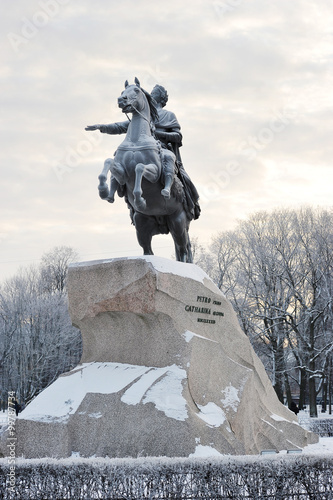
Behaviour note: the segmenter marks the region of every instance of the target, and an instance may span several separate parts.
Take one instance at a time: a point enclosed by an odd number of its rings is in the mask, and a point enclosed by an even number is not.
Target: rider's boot
[[[174,174],[168,173],[166,173],[164,177],[165,177],[165,185],[161,192],[162,196],[168,199],[170,198],[170,192],[174,177]]]
[[[170,196],[170,193],[175,174],[175,158],[173,154],[167,150],[163,152],[163,158],[162,163],[164,175],[164,187],[161,191],[162,196],[169,200]]]

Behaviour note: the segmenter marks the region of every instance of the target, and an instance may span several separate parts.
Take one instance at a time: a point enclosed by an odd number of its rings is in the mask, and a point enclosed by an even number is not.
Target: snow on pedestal
[[[206,274],[196,266],[150,256],[78,263],[70,266],[68,280],[70,311],[73,323],[81,329],[83,340],[82,364],[62,376],[42,393],[21,413],[17,423],[18,452],[28,458],[48,456],[60,458],[70,456],[73,452],[85,456],[133,457],[142,456],[195,456],[227,454],[257,454],[264,448],[280,450],[305,446],[318,440],[317,436],[300,427],[294,414],[279,402],[262,365],[240,327],[231,305]]]

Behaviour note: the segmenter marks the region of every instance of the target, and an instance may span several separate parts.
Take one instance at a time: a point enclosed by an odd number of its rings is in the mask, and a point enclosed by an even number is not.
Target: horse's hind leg
[[[189,221],[187,220],[186,213],[183,211],[176,215],[168,216],[168,225],[172,236],[174,241],[175,246],[176,260],[183,262],[192,263],[193,259],[191,249],[191,245],[188,232],[189,226]]]
[[[137,238],[139,245],[142,247],[144,255],[153,255],[152,247],[151,246],[152,236],[153,236],[159,233],[157,225],[155,221],[151,216],[147,216],[138,212],[136,212],[134,216],[134,222],[136,230]]]

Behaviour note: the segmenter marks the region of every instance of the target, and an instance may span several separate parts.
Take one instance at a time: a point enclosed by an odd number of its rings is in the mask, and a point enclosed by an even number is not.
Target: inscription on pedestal
[[[225,315],[223,312],[215,309],[216,307],[221,306],[221,301],[213,300],[209,297],[205,296],[197,296],[197,302],[204,303],[208,306],[190,305],[186,305],[185,308],[186,311],[196,313],[221,317]],[[213,319],[197,317],[198,322],[210,324],[215,324],[217,320]]]

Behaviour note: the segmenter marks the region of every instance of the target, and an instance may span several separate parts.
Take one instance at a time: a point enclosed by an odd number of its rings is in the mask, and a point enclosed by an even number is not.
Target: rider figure
[[[200,207],[198,202],[199,196],[197,190],[183,167],[179,150],[182,144],[182,135],[180,131],[180,126],[174,113],[163,109],[168,100],[168,95],[166,89],[160,85],[155,85],[151,93],[151,97],[155,100],[155,104],[158,112],[159,117],[158,121],[154,123],[155,129],[155,136],[160,142],[164,151],[162,164],[165,184],[161,194],[166,198],[170,198],[170,190],[176,173],[183,185],[185,193],[188,210],[187,211],[191,219],[197,219],[200,214]],[[118,122],[106,125],[95,125],[86,127],[86,130],[95,130],[99,129],[101,133],[116,134],[121,134],[126,133],[129,125],[129,120],[122,122]],[[176,157],[176,172],[174,162],[170,155],[169,150],[173,152]],[[114,178],[113,182],[117,182]],[[113,199],[108,200],[113,202]]]
[[[162,144],[165,147],[172,150],[176,157],[177,174],[184,187],[188,208],[192,218],[197,219],[200,214],[200,207],[198,202],[199,196],[195,187],[183,166],[179,149],[182,145],[182,135],[180,131],[181,128],[177,119],[174,113],[163,109],[168,100],[168,95],[166,89],[160,85],[155,85],[151,93],[151,95],[155,101],[159,116],[158,120],[155,124],[156,129],[155,134]],[[170,175],[174,176],[174,171],[170,173],[165,165],[165,176]]]

